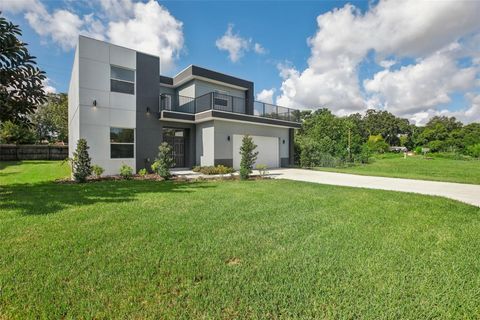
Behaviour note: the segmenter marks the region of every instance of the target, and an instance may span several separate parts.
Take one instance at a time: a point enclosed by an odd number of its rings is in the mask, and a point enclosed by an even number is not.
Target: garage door
[[[252,136],[253,141],[257,146],[256,151],[259,152],[255,166],[257,164],[263,164],[270,168],[275,168],[279,167],[279,138],[275,137],[256,136]],[[233,135],[233,165],[235,169],[239,169],[241,157],[239,153],[241,144],[242,144],[243,135]]]

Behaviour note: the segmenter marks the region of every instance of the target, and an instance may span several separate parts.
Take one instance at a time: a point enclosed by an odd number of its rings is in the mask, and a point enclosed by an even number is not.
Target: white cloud
[[[421,126],[426,124],[431,117],[436,116],[443,116],[454,117],[464,123],[480,122],[480,94],[467,94],[466,97],[469,102],[469,106],[465,108],[456,111],[452,111],[447,109],[430,109],[419,112],[405,116],[409,119],[414,123]]]
[[[266,49],[259,43],[255,43],[253,48],[256,53],[259,54],[264,54],[266,53]]]
[[[215,43],[217,48],[220,50],[228,51],[230,60],[233,62],[236,62],[243,56],[245,52],[249,50],[250,45],[249,40],[243,38],[238,34],[233,34],[233,24],[229,24],[225,33],[221,38],[217,39]]]
[[[383,105],[387,110],[399,115],[414,113],[451,102],[450,94],[458,90],[463,91],[472,88],[476,83],[475,79],[479,68],[473,67],[459,69],[456,64],[454,59],[443,53],[439,52],[420,60],[416,64],[402,67],[399,70],[393,71],[386,69],[375,74],[373,78],[364,80],[364,86],[367,92],[377,94],[379,101],[383,101]]]
[[[277,103],[288,106],[315,108],[326,106],[338,114],[361,111],[369,107],[379,107],[379,103],[397,114],[412,114],[432,109],[442,108],[438,105],[450,102],[449,94],[457,90],[466,90],[479,85],[475,79],[479,71],[477,67],[461,68],[456,63],[461,54],[466,54],[465,41],[461,41],[480,31],[480,21],[477,16],[480,11],[480,1],[444,1],[432,3],[428,1],[381,1],[363,13],[350,4],[318,16],[317,20],[318,30],[307,42],[311,48],[307,69],[299,70],[293,67],[280,67],[280,73],[283,81]],[[375,53],[377,63],[385,68],[370,79],[359,82],[359,66],[372,49]],[[396,70],[389,70],[403,57],[414,58],[415,64]],[[470,56],[475,57],[472,52],[478,52],[478,47],[471,45]]]
[[[276,90],[273,88],[271,89],[264,89],[257,94],[256,99],[258,101],[266,103],[273,104],[273,97],[275,93]]]
[[[253,40],[241,37],[238,33],[236,35],[233,31],[234,25],[230,23],[227,28],[226,32],[223,36],[216,40],[215,45],[220,50],[227,51],[229,55],[229,59],[234,63],[238,61],[247,52],[251,50],[258,54],[266,54],[266,49],[259,43],[254,43],[253,45]]]
[[[78,35],[83,34],[101,40],[107,40],[114,43],[156,55],[161,58],[162,71],[171,69],[176,59],[184,46],[183,24],[170,14],[168,10],[154,0],[150,0],[146,3],[129,0],[99,0],[98,6],[94,8],[95,12],[80,16],[71,10],[58,9],[50,13],[40,0],[3,0],[6,2],[0,2],[0,9],[8,12],[15,13],[24,12],[27,20],[32,28],[44,39],[50,39],[66,51],[73,49],[76,44]]]
[[[52,86],[51,81],[52,83],[51,79],[47,78],[46,79],[42,81],[42,84],[46,93],[57,93],[57,89],[56,88]]]
[[[133,48],[137,50],[156,55],[160,57],[162,71],[171,69],[183,46],[184,42],[182,27],[183,23],[174,18],[167,10],[155,1],[152,0],[147,3],[135,3],[133,7],[133,16],[129,19],[116,22],[110,22],[107,33],[109,40],[113,43]]]

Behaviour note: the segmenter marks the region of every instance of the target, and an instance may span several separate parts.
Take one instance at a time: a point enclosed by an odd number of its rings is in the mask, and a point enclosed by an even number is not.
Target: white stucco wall
[[[196,125],[196,164],[203,166],[210,166],[214,165],[214,152],[215,148],[214,143],[214,124],[212,120],[208,122],[200,123]]]
[[[215,135],[215,159],[233,159],[233,135],[246,135],[278,138],[279,144],[279,158],[288,158],[289,152],[288,147],[289,129],[287,128],[269,126],[229,121],[216,120],[214,121]],[[228,136],[230,136],[230,141],[228,141]]]
[[[118,174],[120,165],[124,163],[135,169],[135,158],[129,159],[110,159],[110,127],[131,128],[136,129],[136,95],[110,92],[110,64],[134,70],[136,69],[136,51],[80,36],[77,51],[78,55],[74,63],[72,78],[78,69],[78,86],[73,79],[69,94],[69,100],[74,100],[76,87],[78,87],[78,136],[75,132],[76,114],[72,118],[71,134],[74,141],[69,145],[73,146],[79,137],[86,139],[90,148],[89,153],[92,159],[92,163],[102,166],[105,170],[105,174]],[[98,105],[93,106],[94,99]],[[74,102],[72,101],[72,110]]]

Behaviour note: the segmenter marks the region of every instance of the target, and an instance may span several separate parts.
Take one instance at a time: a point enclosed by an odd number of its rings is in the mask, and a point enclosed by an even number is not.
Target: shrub
[[[480,158],[480,143],[478,143],[467,147],[467,151],[469,155],[476,158]]]
[[[262,176],[265,176],[267,173],[267,165],[263,164],[260,164],[256,166],[256,169],[260,172],[258,173]]]
[[[138,173],[141,177],[142,175],[142,177],[147,175],[147,170],[144,168],[143,168],[139,170]]]
[[[122,164],[120,168],[120,175],[122,178],[127,180],[132,178],[133,174],[133,168],[125,164]]]
[[[88,151],[89,148],[86,140],[82,138],[78,140],[76,149],[73,155],[73,159],[71,160],[72,164],[72,168],[73,174],[75,181],[82,183],[86,181],[86,178],[92,174],[91,159],[89,156]]]
[[[367,142],[366,142],[371,152],[376,153],[383,153],[389,150],[389,145],[385,142],[383,137],[381,136],[383,135],[370,135]]]
[[[152,170],[154,171],[166,180],[171,177],[170,168],[174,165],[174,160],[172,156],[171,157],[172,150],[171,146],[166,142],[162,142],[159,147],[159,152],[157,156],[156,160],[152,165]]]
[[[92,168],[92,172],[94,176],[98,178],[99,177],[103,174],[104,170],[101,166],[97,165],[93,165]]]
[[[435,141],[431,141],[428,143],[428,147],[429,147],[431,152],[438,152],[443,150],[444,148],[444,142],[439,140],[433,140]]]
[[[414,151],[416,153],[414,154],[421,155],[422,153],[422,149],[424,149],[420,146],[417,146]]]
[[[233,173],[235,170],[233,168],[222,165],[219,165],[215,166],[197,166],[192,169],[192,171],[197,172],[208,175],[222,174],[226,174]]]
[[[240,148],[241,161],[240,164],[240,176],[242,180],[248,179],[250,174],[252,173],[253,167],[258,155],[258,151],[255,151],[257,145],[253,144],[253,139],[249,135],[245,135],[242,140],[242,144]]]

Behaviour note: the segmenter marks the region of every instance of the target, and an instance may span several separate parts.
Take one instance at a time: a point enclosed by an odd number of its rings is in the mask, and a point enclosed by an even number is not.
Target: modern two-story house
[[[117,174],[122,163],[129,165],[137,171],[143,168],[149,169],[157,154],[160,143],[165,141],[172,145],[176,168],[188,168],[196,165],[207,166],[220,164],[238,168],[240,161],[239,149],[244,135],[251,135],[259,153],[256,163],[274,167],[293,165],[293,134],[295,129],[300,127],[298,111],[270,104],[254,101],[254,86],[253,82],[192,65],[186,68],[172,78],[160,75],[161,62],[159,57],[85,37],[80,35],[76,49],[69,90],[69,152],[72,157],[78,138],[85,138],[90,148],[89,152],[93,163],[102,166],[107,174]]]

